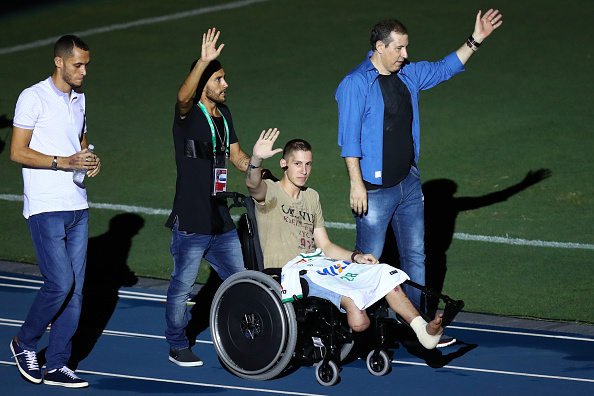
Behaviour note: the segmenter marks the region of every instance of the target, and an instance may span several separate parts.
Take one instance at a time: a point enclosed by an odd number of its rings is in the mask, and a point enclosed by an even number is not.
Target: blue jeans
[[[424,221],[424,205],[419,170],[413,165],[408,175],[400,184],[393,187],[367,191],[368,203],[368,211],[366,215],[360,216],[355,215],[357,232],[356,249],[366,253],[370,253],[379,258],[383,251],[386,233],[391,221],[397,243],[400,261],[400,268],[409,275],[412,281],[425,286]],[[404,283],[403,288],[413,304],[421,311],[425,312],[424,302],[421,301],[421,291]]]
[[[201,260],[204,257],[223,280],[235,273],[245,270],[240,242],[236,230],[234,229],[223,234],[209,235],[190,233],[179,230],[177,221],[174,225],[170,251],[173,257],[174,265],[167,294],[166,315],[166,321],[167,327],[165,335],[171,349],[177,350],[190,347],[185,330],[188,323],[188,316],[187,303],[198,273]]]
[[[28,350],[36,350],[38,342],[45,332],[50,322],[49,344],[45,355],[47,371],[66,366],[71,353],[71,339],[77,329],[80,316],[88,239],[88,210],[84,210],[40,213],[29,217],[27,221],[32,238],[40,271],[44,277],[44,281],[17,336],[18,341],[21,347]]]

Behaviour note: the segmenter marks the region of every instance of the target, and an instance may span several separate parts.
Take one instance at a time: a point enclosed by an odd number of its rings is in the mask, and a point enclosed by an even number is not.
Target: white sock
[[[423,346],[427,349],[434,349],[437,345],[440,339],[441,335],[429,335],[426,329],[427,323],[421,316],[418,316],[411,321],[410,325],[416,334],[418,339]]]

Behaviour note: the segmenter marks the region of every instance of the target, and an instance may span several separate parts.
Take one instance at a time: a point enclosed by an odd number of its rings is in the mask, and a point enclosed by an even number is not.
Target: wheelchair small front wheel
[[[367,356],[366,361],[368,370],[372,375],[377,376],[383,376],[388,373],[391,367],[389,357],[386,351],[382,350],[376,353],[376,351],[372,349]]]
[[[337,364],[331,360],[326,363],[323,361],[321,361],[315,365],[315,373],[318,383],[324,386],[332,386],[336,384],[339,380],[339,372]]]

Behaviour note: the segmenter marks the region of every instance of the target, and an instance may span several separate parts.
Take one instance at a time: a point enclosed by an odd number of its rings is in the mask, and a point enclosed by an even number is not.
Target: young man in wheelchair
[[[311,145],[304,140],[296,139],[288,142],[284,149],[274,149],[273,146],[279,135],[277,128],[262,132],[253,149],[253,153],[246,172],[246,184],[251,195],[256,202],[256,214],[264,260],[264,268],[281,268],[298,255],[310,253],[319,248],[326,257],[351,263],[368,264],[378,264],[378,259],[372,255],[349,251],[331,242],[326,231],[318,193],[312,189],[305,186],[311,171],[313,155]],[[443,331],[441,313],[428,323],[423,319],[405,294],[400,286],[396,285],[384,295],[390,307],[413,328],[421,344],[428,349],[435,348]],[[363,331],[369,327],[370,321],[365,310],[358,306],[352,298],[314,283],[308,275],[302,275],[309,287],[309,296],[327,299],[344,312],[346,312],[348,324],[356,332]],[[270,158],[281,151],[284,152],[279,164],[285,173],[280,181],[263,180],[259,169],[264,159]],[[369,288],[376,287],[370,283]]]

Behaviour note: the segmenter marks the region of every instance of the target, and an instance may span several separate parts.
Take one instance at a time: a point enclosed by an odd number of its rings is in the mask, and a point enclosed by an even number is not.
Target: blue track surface
[[[401,347],[394,351],[391,373],[383,377],[369,375],[364,360],[355,360],[342,367],[340,383],[328,389],[317,384],[313,367],[301,367],[285,377],[263,382],[246,380],[231,375],[220,365],[208,331],[201,332],[194,350],[204,361],[204,366],[196,368],[181,368],[167,361],[168,346],[164,339],[164,293],[134,288],[123,288],[106,328],[88,356],[80,362],[77,373],[91,384],[89,388],[74,390],[44,385],[33,385],[22,379],[11,357],[9,344],[25,317],[39,285],[40,278],[0,272],[0,340],[4,340],[0,347],[0,395],[62,395],[69,391],[89,395],[126,395],[149,394],[168,395],[191,394],[292,394],[389,395],[416,392],[445,395],[496,395],[506,394],[571,395],[594,395],[594,337],[469,324],[454,322],[447,334],[465,342],[427,355],[427,361],[440,368],[430,368],[425,361]]]

